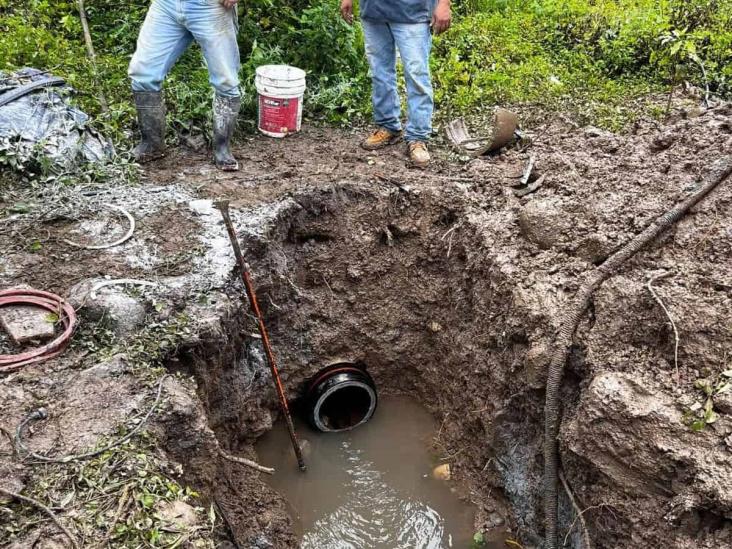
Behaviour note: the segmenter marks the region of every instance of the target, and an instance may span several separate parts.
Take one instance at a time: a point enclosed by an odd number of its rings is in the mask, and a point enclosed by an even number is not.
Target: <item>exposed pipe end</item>
[[[365,369],[349,362],[340,362],[329,366],[319,371],[308,385],[305,394],[307,419],[314,428],[323,432],[341,432],[353,429],[369,421],[375,412],[378,400],[375,383]]]

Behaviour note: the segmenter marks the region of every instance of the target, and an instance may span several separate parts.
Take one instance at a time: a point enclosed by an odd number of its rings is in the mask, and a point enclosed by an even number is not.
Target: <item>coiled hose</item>
[[[672,226],[732,173],[732,156],[726,156],[716,162],[711,166],[709,174],[694,193],[655,220],[652,224],[612,255],[600,266],[590,273],[567,308],[563,316],[549,368],[546,388],[544,454],[545,467],[544,484],[544,498],[546,534],[545,549],[557,549],[558,511],[558,439],[560,404],[560,391],[564,367],[572,344],[574,334],[580,321],[586,310],[595,291],[629,259],[646,245],[654,240],[664,231]]]
[[[0,291],[0,307],[12,305],[28,305],[42,308],[57,315],[64,328],[63,332],[51,342],[35,349],[18,354],[6,355],[0,355],[0,374],[12,372],[26,365],[41,362],[59,355],[66,347],[73,333],[76,323],[76,315],[73,307],[62,298],[52,293],[31,289],[10,289]]]

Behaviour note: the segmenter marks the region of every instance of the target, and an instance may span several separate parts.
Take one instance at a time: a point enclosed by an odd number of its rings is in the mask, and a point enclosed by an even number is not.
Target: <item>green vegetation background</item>
[[[550,109],[570,110],[589,121],[611,127],[621,125],[634,99],[655,91],[667,91],[673,84],[686,80],[723,97],[732,94],[732,0],[454,0],[455,21],[451,30],[435,40],[432,62],[438,108],[443,115],[467,114],[495,104],[531,103]],[[112,110],[101,122],[118,137],[131,128],[134,118],[126,70],[149,0],[85,0],[101,72],[96,82],[87,57],[75,0],[0,0],[0,71],[29,66],[46,69],[64,77],[79,91],[78,101],[88,112],[99,114],[96,88],[102,88]],[[342,123],[369,115],[369,86],[360,28],[347,26],[338,16],[338,0],[243,0],[240,4],[242,74],[245,96],[245,120],[253,126],[255,108],[254,67],[266,63],[289,63],[308,70],[307,115]],[[165,85],[173,122],[183,127],[206,127],[211,97],[206,70],[197,46],[192,48],[176,66]]]

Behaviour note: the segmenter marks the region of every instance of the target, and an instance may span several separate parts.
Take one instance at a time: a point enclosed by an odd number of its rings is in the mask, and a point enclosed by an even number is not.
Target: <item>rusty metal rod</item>
[[[279,400],[282,412],[285,418],[290,437],[300,470],[305,471],[306,467],[300,446],[296,434],[281,380],[278,371],[277,366],[263,318],[256,296],[249,266],[243,256],[229,212],[229,201],[219,201],[214,204],[221,212],[232,246],[238,264],[240,268],[249,303],[253,312],[257,319],[259,332],[261,336],[266,358],[272,374]]]

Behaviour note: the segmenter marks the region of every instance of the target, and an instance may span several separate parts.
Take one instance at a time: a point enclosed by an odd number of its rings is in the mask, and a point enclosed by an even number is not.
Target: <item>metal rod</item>
[[[268,335],[255,293],[249,266],[243,256],[229,212],[229,201],[219,201],[214,204],[221,212],[232,246],[238,264],[240,268],[249,303],[257,319],[259,332],[261,336],[266,358],[272,374],[279,400],[282,412],[285,418],[290,437],[300,470],[305,471],[306,467],[300,446],[296,435],[289,408],[270,343]]]

